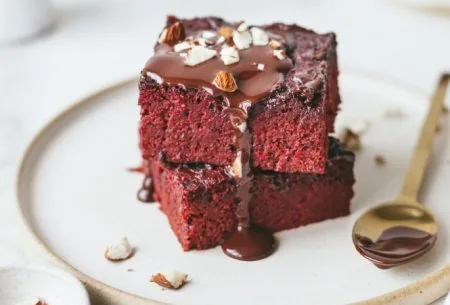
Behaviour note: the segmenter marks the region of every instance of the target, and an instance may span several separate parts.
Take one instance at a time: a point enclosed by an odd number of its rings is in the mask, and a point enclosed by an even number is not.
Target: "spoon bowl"
[[[439,118],[443,111],[445,94],[450,80],[450,73],[442,74],[434,94],[428,114],[425,121],[409,166],[402,189],[398,198],[379,205],[372,208],[359,217],[353,228],[352,237],[355,246],[359,253],[380,268],[387,269],[405,263],[418,257],[429,251],[435,243],[438,231],[438,224],[433,214],[416,200],[432,148],[432,141],[438,125]]]
[[[365,212],[357,221],[354,226],[352,234],[353,242],[356,248],[362,255],[373,263],[378,267],[384,269],[393,267],[407,262],[417,257],[422,255],[430,250],[436,241],[438,230],[438,224],[433,214],[423,206],[418,203],[404,202],[400,200],[385,202]]]

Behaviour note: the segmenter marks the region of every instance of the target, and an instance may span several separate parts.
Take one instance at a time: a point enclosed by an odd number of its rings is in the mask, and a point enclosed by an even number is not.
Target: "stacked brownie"
[[[158,200],[184,250],[206,249],[220,244],[230,246],[229,240],[259,240],[270,233],[348,214],[352,195],[354,154],[343,150],[338,141],[330,137],[340,101],[337,79],[338,77],[335,34],[319,34],[296,25],[274,24],[263,26],[249,26],[244,23],[230,23],[218,18],[179,19],[170,16],[155,48],[155,53],[146,64],[141,74],[139,104],[141,108],[140,145],[147,175],[143,189],[151,193],[154,182],[153,196]]]

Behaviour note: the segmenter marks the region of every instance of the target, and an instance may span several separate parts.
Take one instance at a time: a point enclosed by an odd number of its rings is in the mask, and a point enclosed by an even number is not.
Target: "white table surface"
[[[164,16],[170,13],[187,17],[199,15],[219,15],[232,20],[246,19],[250,23],[262,23],[274,21],[296,22],[320,31],[334,31],[338,34],[341,69],[358,68],[394,77],[429,92],[434,88],[434,82],[439,72],[450,69],[450,15],[436,15],[425,11],[409,9],[391,0],[366,1],[356,0],[261,0],[257,1],[229,0],[225,1],[165,0],[158,1],[142,0],[61,0],[55,1],[56,13],[56,22],[53,30],[38,38],[18,45],[0,46],[0,266],[25,260],[33,262],[33,255],[24,251],[20,241],[19,219],[14,200],[14,185],[16,166],[22,152],[31,138],[43,124],[74,101],[101,87],[137,74],[151,53],[154,42],[164,22]],[[130,107],[136,107],[134,101],[130,101]]]

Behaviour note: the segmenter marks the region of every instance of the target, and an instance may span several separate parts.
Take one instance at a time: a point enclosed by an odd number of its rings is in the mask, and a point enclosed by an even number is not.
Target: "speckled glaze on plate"
[[[185,305],[192,304],[382,304],[427,304],[445,294],[450,287],[450,248],[448,241],[450,226],[443,220],[450,212],[446,191],[450,180],[449,137],[448,127],[446,123],[436,141],[435,152],[424,189],[423,197],[440,221],[439,238],[435,248],[428,254],[416,261],[392,270],[380,270],[358,255],[351,242],[351,230],[354,220],[370,205],[393,197],[399,188],[426,108],[427,96],[412,87],[384,78],[345,72],[339,77],[343,103],[337,123],[338,127],[362,118],[369,120],[370,124],[363,138],[364,149],[357,154],[355,198],[352,203],[352,214],[348,217],[332,220],[276,234],[281,244],[276,253],[267,259],[251,263],[232,260],[223,255],[219,248],[206,251],[182,252],[163,215],[155,205],[141,204],[134,196],[142,181],[139,175],[127,172],[126,168],[140,163],[137,139],[138,109],[136,105],[137,91],[137,79],[130,80],[105,89],[80,101],[50,122],[35,138],[25,154],[19,171],[17,185],[18,203],[28,232],[38,246],[35,250],[45,252],[48,258],[71,271],[86,284],[94,299],[114,304],[156,304],[165,303]],[[178,291],[164,291],[147,280],[153,273],[174,269],[188,273],[193,282]],[[117,240],[124,235],[137,247],[136,255],[130,260],[114,265],[103,258],[103,249],[109,243]],[[387,108],[402,107],[406,116],[400,119],[387,119],[384,115]],[[382,155],[386,160],[386,165],[382,167],[375,165],[375,155]],[[131,267],[135,272],[126,272]]]

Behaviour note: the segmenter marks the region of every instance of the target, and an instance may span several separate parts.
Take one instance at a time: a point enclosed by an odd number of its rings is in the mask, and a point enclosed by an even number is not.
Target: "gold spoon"
[[[409,166],[400,195],[394,200],[386,202],[372,208],[359,217],[353,228],[352,236],[354,245],[360,254],[382,269],[390,268],[407,262],[420,256],[427,252],[435,243],[438,231],[438,224],[433,214],[417,201],[417,196],[428,161],[432,146],[432,141],[435,134],[440,115],[443,111],[445,94],[450,80],[450,72],[442,75],[434,94],[427,118],[422,128],[421,134]]]

